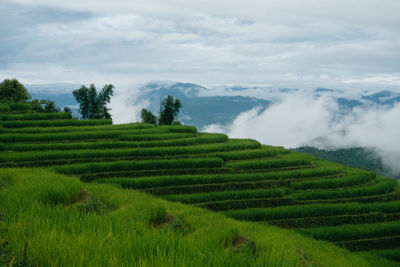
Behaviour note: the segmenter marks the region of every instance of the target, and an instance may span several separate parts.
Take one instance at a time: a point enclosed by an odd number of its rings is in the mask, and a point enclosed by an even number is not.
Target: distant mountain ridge
[[[299,147],[291,150],[298,152],[304,153],[312,155],[316,157],[335,162],[348,166],[362,169],[364,170],[373,171],[384,176],[400,179],[400,175],[395,175],[388,167],[384,165],[379,155],[371,148],[356,147],[331,150],[320,149],[313,147],[306,146],[302,147]]]
[[[160,102],[168,95],[171,95],[181,100],[183,106],[179,115],[179,120],[188,125],[193,125],[199,128],[201,128],[207,125],[224,122],[224,123],[233,121],[240,113],[256,107],[266,108],[273,102],[252,97],[240,96],[199,96],[199,92],[208,90],[207,88],[195,84],[187,83],[176,83],[171,85],[149,84],[141,88],[142,94],[140,100],[148,100],[151,104],[149,109],[156,113],[158,112]]]
[[[129,103],[124,103],[133,106],[142,100],[151,104],[147,107],[152,111],[158,114],[160,103],[167,95],[171,95],[181,100],[183,106],[179,115],[178,119],[187,125],[193,125],[201,129],[205,126],[216,123],[226,125],[231,123],[240,113],[259,107],[261,112],[284,96],[299,92],[299,89],[291,88],[280,88],[241,86],[234,86],[218,87],[224,89],[219,91],[196,84],[191,83],[171,82],[158,82],[156,81],[145,84],[139,88],[139,97],[134,99]],[[311,94],[317,97],[328,95],[332,96],[336,101],[339,107],[338,116],[347,114],[357,107],[368,109],[372,106],[383,106],[390,107],[400,102],[400,93],[384,90],[376,92],[364,92],[356,97],[352,96],[347,96],[343,90],[324,88],[320,87],[313,90]],[[46,85],[28,85],[27,87],[33,98],[53,100],[60,107],[69,106],[77,113],[78,106],[72,95],[72,90],[79,88],[81,85],[73,84],[50,84]],[[256,90],[266,93],[261,96],[249,96],[245,95],[246,91]]]

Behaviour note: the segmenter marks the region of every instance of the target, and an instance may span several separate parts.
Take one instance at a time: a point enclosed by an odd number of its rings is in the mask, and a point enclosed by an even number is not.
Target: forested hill
[[[362,169],[376,172],[384,176],[400,179],[400,175],[393,174],[391,170],[383,164],[381,159],[374,150],[368,148],[358,147],[348,148],[333,150],[326,150],[308,146],[300,147],[299,148],[293,149],[293,151],[300,152],[312,155],[316,157],[343,164],[348,166]]]

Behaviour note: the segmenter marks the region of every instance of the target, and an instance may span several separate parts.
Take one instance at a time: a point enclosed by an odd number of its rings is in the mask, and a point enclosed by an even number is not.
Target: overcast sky
[[[91,0],[70,0],[66,1],[44,0],[0,0],[0,79],[16,78],[26,84],[59,83],[95,83],[101,85],[109,82],[121,87],[153,80],[169,80],[196,83],[207,86],[227,84],[258,85],[278,87],[307,88],[326,87],[350,90],[354,88],[383,89],[400,89],[400,0],[337,0],[333,1],[315,0],[219,0],[191,1],[177,0],[115,1]]]

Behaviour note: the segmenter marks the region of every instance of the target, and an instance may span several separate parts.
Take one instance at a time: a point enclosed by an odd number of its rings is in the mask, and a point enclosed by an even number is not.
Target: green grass
[[[77,164],[62,166],[54,167],[59,172],[65,174],[86,174],[98,172],[120,171],[129,170],[145,170],[168,169],[179,169],[202,168],[220,168],[222,165],[222,160],[218,158],[197,158],[195,159],[182,159],[160,160],[152,160],[130,161],[101,162],[97,163],[91,163]]]
[[[376,179],[376,183],[368,186],[358,187],[353,187],[341,189],[319,190],[321,189],[313,190],[309,190],[299,193],[293,194],[293,197],[298,200],[305,200],[326,199],[330,199],[347,198],[365,196],[369,196],[388,193],[393,191],[398,186],[398,182],[396,180],[388,178],[379,178],[381,179]]]
[[[169,176],[160,176],[136,178],[135,179],[115,177],[116,178],[106,178],[96,180],[100,183],[115,183],[127,188],[137,189],[141,189],[153,187],[162,187],[178,185],[216,184],[235,182],[250,182],[267,180],[282,181],[289,179],[299,178],[297,179],[305,178],[320,177],[326,175],[330,176],[339,174],[341,170],[324,168],[317,168],[313,169],[284,171],[261,173],[239,174],[227,174],[205,175],[191,175]]]
[[[9,104],[0,104],[0,112],[3,113],[23,112],[27,112],[32,110],[32,105],[28,103],[11,103]]]
[[[43,120],[21,121],[2,121],[1,123],[4,128],[21,128],[30,127],[28,128],[35,127],[54,127],[77,126],[84,126],[107,125],[111,125],[112,121],[107,119],[89,120],[72,120],[62,119],[60,120]]]
[[[376,177],[376,173],[356,172],[353,171],[347,175],[342,177],[329,179],[315,180],[308,181],[292,182],[290,185],[291,188],[304,190],[311,189],[325,189],[343,187],[352,186],[356,185],[363,184],[370,181]]]
[[[35,113],[15,114],[0,114],[0,117],[2,121],[16,121],[23,120],[21,121],[38,120],[45,120],[60,119],[64,119],[68,120],[72,118],[72,117],[71,113],[65,112],[58,112],[54,113]]]
[[[129,129],[143,129],[154,128],[154,125],[142,123],[128,123],[130,124],[110,125],[104,125],[82,126],[67,126],[61,127],[33,127],[17,128],[13,128],[5,129],[5,133],[62,133],[66,132],[97,131],[116,130],[116,129],[120,130]],[[108,120],[104,120],[105,121],[109,122]],[[94,120],[89,120],[92,121]]]
[[[371,254],[375,254],[382,257],[396,261],[399,261],[400,263],[400,245],[399,247],[395,249],[383,250],[374,250],[370,251]]]
[[[171,140],[141,141],[102,141],[92,142],[94,141],[85,142],[79,141],[71,143],[62,142],[45,144],[41,143],[37,144],[25,143],[9,143],[4,146],[3,150],[16,152],[33,151],[58,150],[75,150],[100,149],[123,148],[135,148],[158,147],[185,146],[200,144],[215,143],[224,142],[224,138],[222,138],[218,135],[210,134],[202,134],[194,137],[192,133],[185,133],[183,134],[164,134],[164,136],[169,136]],[[214,157],[219,157],[216,153]]]
[[[242,220],[260,221],[264,221],[288,219],[310,217],[316,217],[340,215],[350,215],[376,212],[387,213],[396,213],[400,212],[400,201],[394,201],[396,202],[370,203],[366,204],[356,203],[325,204],[321,203],[316,204],[293,206],[288,206],[264,209],[266,208],[259,208],[227,211],[226,214],[231,217]]]
[[[229,163],[225,166],[232,168],[236,170],[247,170],[262,169],[283,168],[288,167],[299,166],[310,165],[310,161],[302,159],[269,159],[267,160],[264,159],[260,160],[253,160],[234,162]]]
[[[327,240],[333,242],[337,242],[351,240],[355,240],[371,238],[375,238],[400,235],[400,221],[394,221],[392,222],[386,222],[370,224],[350,224],[339,226],[335,226],[307,228],[303,228],[297,229],[298,232],[309,235],[319,240]]]
[[[74,159],[90,159],[95,158],[99,159],[112,158],[126,158],[159,157],[184,155],[201,154],[217,151],[223,151],[239,149],[243,146],[253,145],[245,142],[241,143],[237,142],[238,143],[225,143],[205,144],[189,146],[159,147],[140,148],[132,149],[123,148],[119,149],[78,150],[42,151],[16,152],[3,152],[0,156],[0,163],[15,163],[32,162],[36,161],[40,162],[44,165],[51,165],[52,161]],[[93,133],[82,135],[70,135],[75,138],[93,136]],[[96,136],[110,135],[110,133],[106,132],[99,135],[98,133]],[[204,139],[198,139],[201,143],[205,143],[208,141]],[[54,162],[58,164],[65,162]],[[210,140],[215,141],[215,138]]]
[[[226,200],[230,199],[237,200],[259,198],[277,198],[285,196],[289,193],[289,189],[259,189],[257,190],[251,190],[231,191],[213,192],[207,193],[187,194],[183,194],[169,195],[164,197],[165,199],[175,201],[179,201],[183,203],[196,203],[205,202]]]
[[[327,243],[312,240],[287,230],[251,223],[239,222],[228,219],[222,215],[176,203],[167,202],[141,193],[123,190],[110,185],[90,185],[80,183],[77,179],[56,174],[46,170],[36,169],[2,170],[0,177],[11,176],[16,183],[5,190],[0,191],[0,213],[5,215],[5,220],[2,224],[7,230],[2,237],[8,240],[6,253],[2,260],[7,267],[12,259],[14,264],[24,263],[24,248],[27,247],[26,264],[30,266],[219,266],[304,266],[304,261],[317,266],[370,266],[368,262],[361,257]],[[86,191],[103,203],[106,210],[102,213],[80,209],[73,203],[82,191]],[[239,236],[243,236],[249,245],[236,247],[234,241]],[[174,223],[163,224],[163,216],[168,213],[176,218]],[[25,236],[28,229],[28,240]]]
[[[323,239],[352,250],[386,250],[389,255],[400,242],[400,188],[396,181],[372,173],[349,168],[279,147],[265,146],[254,140],[228,139],[227,135],[198,133],[194,126],[154,126],[147,124],[110,125],[110,120],[93,120],[49,119],[42,115],[23,113],[18,114],[7,111],[7,119],[22,119],[3,121],[0,131],[0,266],[39,265],[108,266],[282,266],[367,266],[365,261],[391,266],[390,262],[376,255],[351,254],[327,244],[305,238],[298,234],[272,227],[267,224],[296,229],[301,233]],[[4,169],[8,166],[48,166],[47,169]],[[27,223],[29,235],[27,259],[24,264],[25,231]],[[223,212],[217,214],[192,207],[195,206]],[[157,199],[141,192],[121,188],[135,189],[162,197]],[[354,261],[348,265],[348,256]],[[224,217],[238,218],[241,222]],[[76,178],[60,174],[80,176]]]

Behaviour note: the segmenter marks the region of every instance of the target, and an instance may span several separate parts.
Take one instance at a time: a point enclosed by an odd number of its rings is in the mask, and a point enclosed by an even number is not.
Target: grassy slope
[[[342,164],[353,167],[376,172],[384,176],[400,179],[400,175],[396,175],[387,167],[382,163],[382,160],[373,149],[366,148],[360,147],[347,148],[334,150],[328,150],[320,149],[312,147],[300,147],[292,150],[295,151],[305,153],[324,159]]]
[[[0,265],[69,266],[245,266],[390,266],[394,264],[376,255],[398,260],[400,253],[397,242],[400,236],[392,236],[399,230],[399,185],[392,180],[299,153],[291,153],[281,148],[262,146],[254,140],[228,140],[227,136],[215,134],[199,134],[194,127],[154,127],[150,125],[136,124],[116,126],[108,125],[112,121],[85,121],[71,120],[63,114],[21,114],[0,115],[1,148],[0,179]],[[169,198],[197,206],[238,214],[245,219],[250,215],[276,213],[275,220],[264,218],[262,224],[235,221],[220,214],[177,203],[167,202]],[[292,231],[271,227],[267,223],[292,228],[317,238],[328,240],[340,238],[358,249],[366,244],[371,252],[352,253],[323,242],[312,240]],[[133,190],[125,190],[115,185],[97,184],[109,182],[161,196],[164,200]],[[84,181],[96,181],[92,184],[81,183],[79,179],[54,173],[52,168],[66,174],[75,173]],[[4,169],[9,166],[48,166],[48,169]],[[317,217],[309,217],[311,205],[316,213]],[[360,238],[379,237],[367,242]],[[395,227],[396,231],[388,230],[386,224]],[[355,241],[353,232],[360,232]]]
[[[5,215],[1,227],[8,228],[7,232],[1,232],[1,241],[8,239],[9,244],[1,246],[0,257],[6,251],[6,258],[2,258],[4,264],[12,259],[14,264],[23,262],[26,226],[28,227],[28,240],[27,261],[28,265],[37,266],[198,266],[377,266],[378,263],[387,266],[391,266],[389,262],[368,254],[368,260],[355,254],[326,242],[316,241],[291,231],[269,226],[247,222],[239,222],[220,214],[182,204],[169,202],[135,191],[122,189],[112,185],[84,184],[79,179],[54,173],[47,169],[21,169],[3,169],[0,173],[0,189],[0,213]],[[165,211],[175,217],[175,222],[157,226],[157,221],[164,219]],[[244,246],[238,245],[235,240],[239,235],[249,239]],[[89,196],[82,194],[83,190],[90,192]]]

